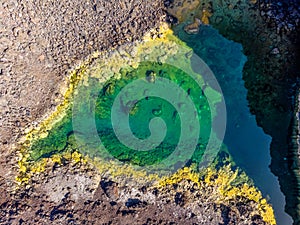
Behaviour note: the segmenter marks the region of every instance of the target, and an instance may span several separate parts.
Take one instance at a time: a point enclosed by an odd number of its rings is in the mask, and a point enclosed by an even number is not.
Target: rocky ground
[[[205,191],[199,189],[194,181],[184,180],[177,183],[161,187],[152,187],[139,185],[135,188],[101,177],[97,171],[91,165],[71,162],[60,165],[56,163],[48,165],[45,172],[34,176],[30,183],[35,185],[20,188],[8,201],[4,191],[7,187],[5,181],[1,179],[1,199],[0,224],[192,224],[211,225],[215,224],[266,225],[257,211],[257,206],[255,202],[244,199],[229,201],[224,204],[217,204],[212,188],[208,186]]]
[[[10,144],[19,137],[21,128],[33,121],[55,106],[54,100],[58,92],[58,84],[62,81],[69,70],[88,55],[96,50],[101,50],[127,42],[142,36],[148,30],[158,24],[163,13],[160,1],[150,1],[143,4],[139,1],[80,1],[72,1],[66,0],[57,2],[53,1],[1,1],[0,45],[1,59],[1,67],[0,72],[1,76],[0,101],[1,110],[0,121],[0,140],[2,145]]]
[[[35,186],[22,189],[13,195],[14,179],[17,169],[16,157],[13,146],[25,129],[38,121],[45,113],[54,109],[57,104],[55,100],[59,94],[59,89],[71,68],[95,50],[102,50],[140,38],[148,30],[156,26],[162,20],[164,13],[162,1],[117,0],[109,1],[100,1],[96,0],[86,1],[81,0],[43,1],[2,0],[0,10],[0,122],[0,150],[1,154],[0,163],[0,224],[182,224],[265,224],[259,216],[247,214],[252,211],[251,204],[230,207],[206,202],[187,203],[180,193],[193,191],[184,189],[186,184],[181,185],[177,190],[171,188],[160,190],[139,190],[127,196],[123,194],[132,192],[126,189],[120,190],[118,184],[99,177],[95,178],[95,174],[92,169],[77,168],[71,165],[49,168],[44,178],[33,179]],[[199,197],[196,192],[191,194],[189,199],[193,200]],[[173,22],[176,18],[166,17]]]

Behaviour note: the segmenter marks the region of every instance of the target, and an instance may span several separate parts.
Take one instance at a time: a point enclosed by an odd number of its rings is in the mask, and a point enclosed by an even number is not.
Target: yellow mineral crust
[[[187,20],[188,19],[188,15],[194,11],[199,7],[201,1],[197,0],[188,1],[190,0],[175,0],[172,5],[172,6],[168,8],[168,12],[172,15],[178,18],[179,22],[182,22]]]
[[[209,193],[205,193],[210,196],[210,200],[218,204],[229,204],[230,201],[244,201],[247,205],[247,200],[252,201],[257,205],[257,212],[263,219],[266,223],[274,225],[276,222],[273,209],[271,205],[267,203],[267,199],[263,198],[261,192],[249,181],[244,181],[244,174],[240,175],[238,170],[234,171],[232,170],[230,165],[222,167],[218,170],[212,167],[208,168],[203,172],[199,173],[194,170],[190,167],[186,167],[178,171],[171,176],[163,178],[158,182],[157,187],[163,187],[175,184],[180,184],[183,180],[192,181],[191,188],[195,183],[199,189],[204,192],[210,189]],[[245,200],[240,200],[242,198]]]

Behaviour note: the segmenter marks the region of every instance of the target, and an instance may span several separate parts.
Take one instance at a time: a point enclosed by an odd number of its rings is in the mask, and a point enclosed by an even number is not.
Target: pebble
[[[278,48],[274,48],[271,52],[271,54],[276,55],[280,53],[280,52]]]
[[[295,30],[299,28],[300,6],[300,1],[296,0],[290,0],[287,4],[284,0],[272,2],[265,0],[260,2],[260,15],[264,17],[266,17],[267,20],[275,22],[277,29],[277,33],[284,32],[290,32]]]

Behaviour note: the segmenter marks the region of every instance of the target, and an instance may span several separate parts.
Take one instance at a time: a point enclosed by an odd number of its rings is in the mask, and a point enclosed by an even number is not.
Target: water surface
[[[183,32],[183,24],[174,28],[175,34],[182,40],[188,44],[200,58],[202,58],[211,69],[216,77],[222,89],[226,103],[227,113],[227,127],[224,142],[227,146],[234,160],[239,167],[246,171],[247,175],[252,178],[256,185],[261,191],[265,197],[269,197],[274,209],[278,224],[292,224],[292,220],[290,216],[284,212],[285,199],[280,187],[278,180],[270,170],[269,167],[271,161],[270,150],[271,137],[263,132],[262,128],[258,127],[254,116],[250,112],[247,99],[247,91],[244,86],[243,75],[243,67],[248,58],[243,53],[242,45],[228,40],[218,33],[218,31],[210,26],[201,26],[199,34],[191,35]]]

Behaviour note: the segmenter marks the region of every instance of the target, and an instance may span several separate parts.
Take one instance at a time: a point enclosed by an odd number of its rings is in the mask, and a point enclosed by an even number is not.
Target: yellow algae
[[[86,156],[86,160],[96,167],[98,171],[102,174],[111,178],[112,179],[116,179],[120,178],[125,181],[129,179],[134,178],[137,185],[141,180],[141,183],[148,182],[153,182],[158,179],[158,175],[152,174],[147,174],[147,172],[142,170],[138,170],[131,165],[129,164],[117,163],[115,160],[105,161],[100,158],[96,158],[92,159]]]
[[[199,186],[200,186],[200,174],[196,172],[193,171],[192,167],[183,167],[185,168],[181,169],[172,175],[168,177],[163,177],[163,178],[159,180],[158,185],[161,186],[165,186],[175,184],[177,184],[183,180],[187,180],[191,181]]]
[[[273,225],[273,224],[275,225],[276,224],[275,215],[274,217],[274,212],[273,208],[269,205],[268,204],[264,204],[259,208],[260,214],[265,222],[269,223]]]
[[[33,165],[32,166],[30,169],[31,172],[34,173],[40,173],[45,171],[45,168],[48,162],[48,160],[44,158],[43,160],[42,158],[42,160],[38,162]]]
[[[213,14],[208,11],[209,10],[203,9],[202,14],[201,20],[203,24],[208,25],[209,23],[209,19],[212,15]]]
[[[88,162],[87,161],[82,154],[76,151],[71,154],[71,159],[76,163],[80,163],[78,162],[84,163]]]
[[[172,7],[169,7],[168,10],[169,13],[177,18],[179,21],[180,22],[186,21],[189,17],[190,14],[197,9],[200,5],[200,1],[198,0],[194,0],[190,1],[186,0],[176,0],[172,3]]]
[[[244,181],[244,174],[240,175],[238,170],[233,171],[229,165],[223,167],[218,170],[213,167],[208,167],[203,173],[195,172],[192,168],[186,167],[181,169],[171,176],[162,178],[156,186],[159,187],[170,186],[168,185],[178,184],[182,181],[186,180],[191,181],[198,186],[200,191],[205,191],[209,190],[205,187],[210,187],[212,191],[211,196],[214,196],[215,203],[220,204],[228,203],[230,201],[240,201],[240,196],[241,197],[247,200],[253,201],[257,204],[257,208],[258,212],[265,222],[272,225],[276,224],[276,222],[273,209],[271,205],[267,203],[267,199],[263,198],[261,192],[257,188],[250,184]]]
[[[74,163],[75,164],[79,163],[79,162],[86,165],[87,161],[81,153],[75,151],[75,152],[71,153],[69,152],[65,152],[61,154],[55,154],[53,155],[49,158],[44,158],[37,162],[31,163],[33,162],[22,162],[22,160],[18,161],[19,169],[19,174],[16,178],[16,182],[20,185],[26,185],[30,181],[31,177],[35,174],[44,172],[48,166],[52,167],[55,164],[62,165],[62,160],[65,159]]]
[[[56,154],[52,156],[51,159],[52,162],[55,163],[61,164],[62,163],[61,159],[62,161],[62,156],[57,154]]]
[[[271,205],[267,203],[267,200],[263,198],[261,192],[254,186],[247,183],[238,184],[237,186],[232,185],[233,182],[239,179],[238,170],[234,171],[230,170],[230,165],[224,167],[219,170],[212,168],[207,169],[207,172],[204,178],[204,185],[214,186],[218,192],[221,197],[218,199],[219,203],[226,201],[232,200],[236,200],[239,196],[255,202],[258,204],[258,210],[264,221],[270,224],[276,224],[276,222],[273,209]]]

